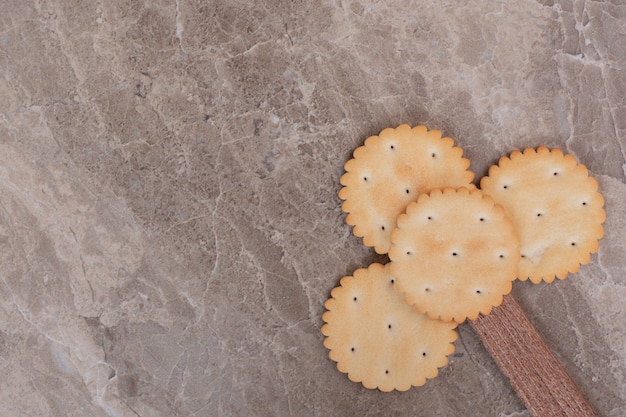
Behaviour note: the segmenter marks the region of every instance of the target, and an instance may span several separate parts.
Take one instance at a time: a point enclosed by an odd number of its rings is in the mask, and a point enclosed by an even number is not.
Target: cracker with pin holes
[[[454,342],[457,338],[456,323],[448,323],[430,319],[405,303],[395,288],[395,279],[389,273],[388,265],[373,263],[366,269],[357,269],[353,275],[342,278],[339,286],[335,287],[325,305],[327,310],[323,315],[324,325],[321,332],[325,335],[324,345],[329,349],[329,358],[336,362],[338,370],[347,374],[351,381],[360,382],[367,388],[388,392],[393,390],[406,391],[412,386],[421,386],[429,379],[438,375],[438,369],[447,364],[447,356],[454,352]]]
[[[519,240],[511,220],[506,216],[503,208],[494,204],[493,200],[477,190],[447,188],[420,195],[417,201],[409,204],[405,214],[400,215],[397,221],[398,226],[391,234],[391,248],[389,252],[391,273],[397,279],[396,288],[405,298],[406,302],[432,318],[461,323],[467,318],[473,320],[480,314],[487,314],[502,302],[502,297],[511,291],[520,259]]]
[[[535,150],[527,147],[523,152],[515,151],[508,157],[502,157],[497,165],[490,167],[488,175],[481,180],[481,189],[505,208],[519,231],[522,257],[519,267],[519,279],[523,281],[529,279],[534,283],[551,282],[556,278],[563,279],[570,273],[578,272],[581,264],[587,264],[590,260],[590,255],[598,250],[598,241],[604,234],[603,223],[605,219],[604,200],[598,189],[598,182],[589,175],[585,166],[577,163],[576,159],[558,149],[551,149],[543,146]]]
[[[376,253],[383,254],[387,253],[390,245],[390,233],[396,225],[396,219],[405,209],[408,203],[417,199],[418,195],[436,188],[451,187],[472,187],[473,173],[468,170],[470,164],[469,160],[462,157],[462,149],[454,146],[454,142],[451,138],[443,137],[440,131],[430,130],[423,126],[411,127],[406,124],[382,130],[379,135],[367,138],[364,144],[355,150],[353,156],[344,166],[346,173],[339,179],[343,186],[338,195],[343,201],[342,210],[347,213],[346,222],[353,227],[354,236],[363,238],[364,245],[375,248]]]

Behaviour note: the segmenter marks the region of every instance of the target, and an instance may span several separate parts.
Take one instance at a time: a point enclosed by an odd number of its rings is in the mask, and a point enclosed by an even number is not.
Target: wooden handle
[[[500,306],[496,308],[488,315],[469,322],[479,336],[483,344],[495,361],[533,417],[579,417],[596,416],[589,404],[570,378],[565,370],[552,353],[518,304],[511,295],[507,295]]]

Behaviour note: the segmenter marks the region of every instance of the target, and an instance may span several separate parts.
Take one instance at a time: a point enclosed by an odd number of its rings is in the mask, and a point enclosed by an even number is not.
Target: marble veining
[[[343,164],[366,137],[399,123],[424,124],[456,139],[479,179],[498,158],[514,150],[543,145],[562,148],[589,168],[606,200],[606,232],[597,255],[575,275],[554,284],[515,283],[513,294],[601,417],[626,416],[626,140],[626,4],[622,1],[554,0],[484,1],[389,1],[115,0],[0,1],[0,370],[0,416],[18,416],[529,416],[526,410],[468,325],[460,325],[456,351],[438,377],[405,393],[380,393],[350,382],[327,357],[320,331],[324,302],[341,277],[374,261],[386,262],[350,234],[337,194]]]

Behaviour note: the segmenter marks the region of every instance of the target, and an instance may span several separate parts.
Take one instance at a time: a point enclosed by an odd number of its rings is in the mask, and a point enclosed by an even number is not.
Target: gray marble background
[[[337,193],[343,164],[367,136],[401,123],[424,124],[454,138],[470,160],[479,179],[500,156],[524,147],[543,145],[561,148],[588,166],[606,199],[606,235],[591,263],[564,281],[548,285],[516,282],[513,293],[600,416],[626,416],[626,4],[623,0],[411,1],[99,0],[1,0],[0,9],[0,416],[529,416],[469,326],[461,325],[455,353],[438,378],[405,393],[379,393],[350,382],[327,357],[320,331],[324,301],[342,276],[381,258],[360,244],[345,224]]]

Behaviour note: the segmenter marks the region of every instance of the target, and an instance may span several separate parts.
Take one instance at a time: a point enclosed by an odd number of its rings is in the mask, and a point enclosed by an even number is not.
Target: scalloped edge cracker
[[[404,295],[406,302],[432,318],[461,323],[467,318],[476,319],[479,314],[488,314],[494,306],[501,304],[503,296],[512,290],[512,282],[516,277],[520,256],[518,236],[511,221],[505,214],[503,209],[478,190],[445,188],[421,195],[417,202],[411,203],[398,219],[398,227],[391,233],[392,246],[389,253],[391,272],[397,279],[396,289]]]
[[[329,358],[337,363],[337,369],[354,382],[361,382],[365,388],[388,392],[393,390],[406,391],[412,386],[421,386],[429,379],[438,375],[438,369],[447,364],[447,356],[454,352],[454,342],[457,338],[456,323],[447,323],[430,319],[404,303],[400,294],[394,288],[396,279],[389,274],[389,267],[374,263],[366,269],[358,269],[353,276],[342,277],[339,286],[334,288],[325,304],[327,310],[322,317],[325,323],[321,331],[325,335],[324,346],[329,349]]]
[[[532,283],[551,282],[556,278],[564,279],[571,273],[577,272],[582,264],[590,262],[590,255],[598,251],[598,242],[604,234],[603,222],[606,218],[604,199],[598,191],[598,182],[589,175],[586,167],[578,163],[574,157],[559,150],[542,146],[535,150],[529,147],[522,152],[514,150],[509,157],[502,157],[497,165],[491,166],[488,175],[481,180],[481,190],[504,207],[519,231],[522,257],[519,267],[519,279],[523,281],[530,279]]]
[[[448,137],[443,137],[439,130],[429,130],[423,126],[411,127],[405,124],[394,128],[383,129],[378,136],[368,137],[363,145],[354,150],[353,158],[346,162],[344,166],[346,173],[339,179],[343,186],[338,195],[343,201],[342,210],[347,213],[346,222],[353,227],[354,236],[363,238],[364,245],[375,248],[376,253],[383,254],[388,252],[390,245],[390,233],[395,228],[398,215],[403,213],[408,203],[417,199],[418,195],[436,188],[451,187],[474,187],[471,183],[475,174],[469,170],[470,161],[462,156],[462,149],[454,146],[454,141]]]

